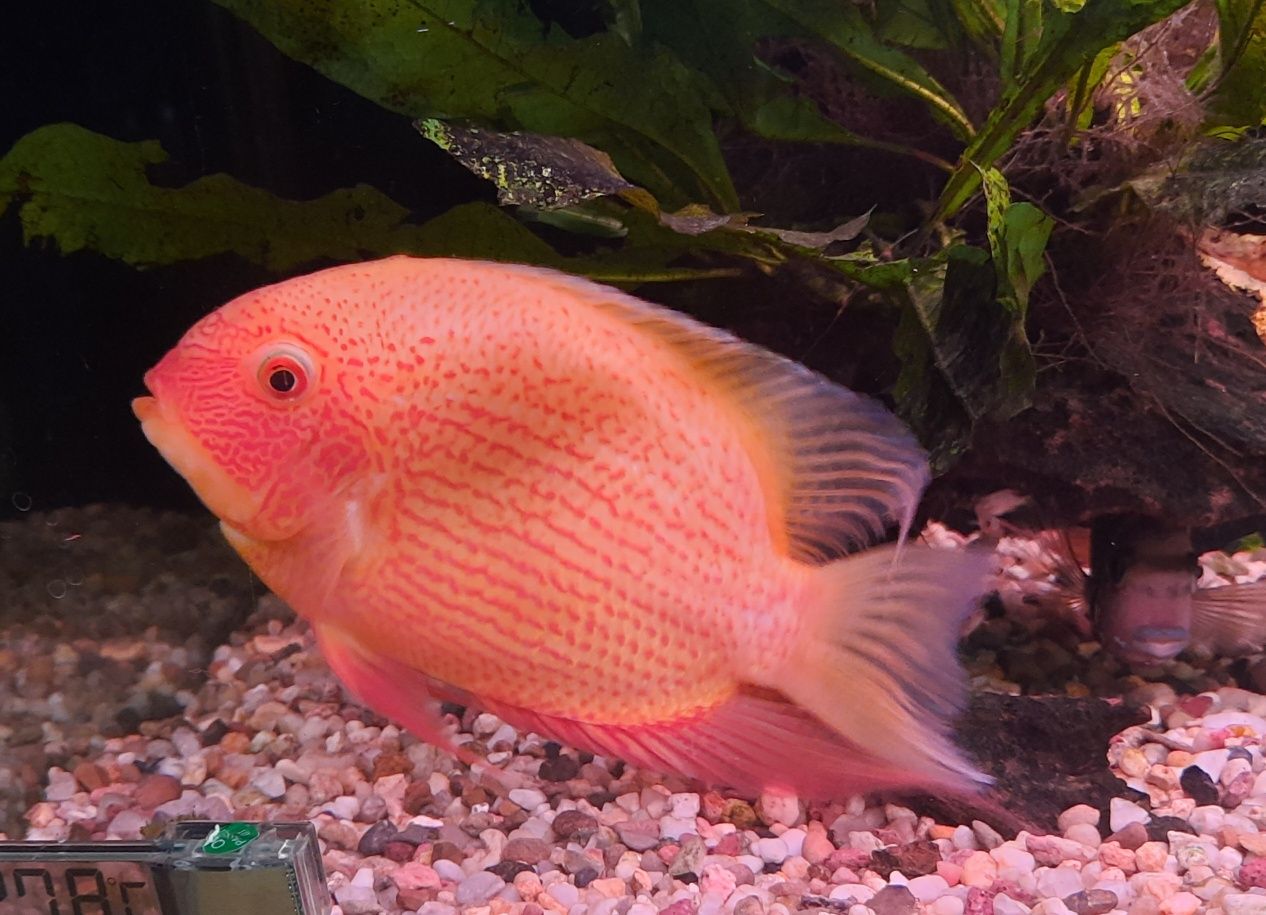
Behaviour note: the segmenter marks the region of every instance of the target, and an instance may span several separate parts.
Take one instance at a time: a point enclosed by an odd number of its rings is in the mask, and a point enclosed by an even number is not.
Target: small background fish
[[[1094,531],[1085,528],[1055,529],[1042,525],[1040,510],[1031,499],[1010,490],[994,493],[977,503],[977,517],[983,537],[994,542],[1005,536],[1031,538],[1047,561],[1046,580],[1031,587],[1038,612],[1052,614],[1101,639],[1106,649],[1132,663],[1148,664],[1170,660],[1189,647],[1215,654],[1228,655],[1261,649],[1266,643],[1266,581],[1250,580],[1246,573],[1234,585],[1207,571],[1224,554],[1210,553],[1198,558],[1191,529],[1168,527],[1154,519],[1129,515],[1101,520]]]
[[[398,257],[323,271],[248,293],[200,321],[145,378],[152,395],[133,404],[147,436],[221,519],[224,534],[264,581],[311,622],[332,669],[366,703],[430,741],[449,747],[436,709],[441,699],[479,705],[517,726],[641,765],[748,790],[783,788],[812,796],[840,796],[874,788],[917,786],[967,790],[984,780],[950,741],[949,722],[964,698],[963,676],[954,654],[960,624],[981,588],[985,563],[976,555],[892,545],[839,559],[898,525],[905,533],[928,475],[925,455],[888,411],[778,356],[611,289],[544,270],[466,261]]]

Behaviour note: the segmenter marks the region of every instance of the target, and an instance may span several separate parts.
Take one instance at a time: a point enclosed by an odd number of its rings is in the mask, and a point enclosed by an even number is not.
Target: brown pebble
[[[1149,840],[1147,829],[1140,823],[1131,823],[1109,836],[1104,842],[1118,842],[1123,849],[1136,850]]]
[[[401,863],[412,860],[416,847],[410,843],[398,841],[389,841],[385,845],[382,852],[383,856],[393,861]]]
[[[917,900],[906,886],[886,886],[881,889],[864,904],[878,915],[914,915],[918,908]]]
[[[371,780],[375,781],[384,777],[397,774],[409,774],[413,769],[412,761],[404,754],[399,752],[382,752],[374,761]]]
[[[543,840],[534,838],[519,837],[508,840],[502,851],[502,860],[515,861],[534,865],[548,858],[551,851],[551,846]]]
[[[181,796],[182,788],[179,780],[172,776],[157,774],[145,775],[140,781],[134,795],[137,805],[143,808],[151,809],[163,803],[177,799]]]
[[[491,799],[487,791],[483,788],[479,786],[470,786],[461,792],[461,800],[468,808],[477,805],[486,805],[491,803]]]
[[[220,742],[220,746],[227,752],[232,753],[244,753],[249,749],[250,743],[250,738],[246,733],[238,731],[230,731],[224,735]]]
[[[432,793],[428,783],[424,781],[416,781],[408,784],[405,791],[402,802],[404,810],[411,815],[415,816],[421,813],[423,809],[432,799]]]
[[[740,829],[754,828],[758,820],[756,813],[751,805],[741,800],[731,800],[726,805],[721,816],[722,820],[732,823]]]
[[[465,856],[461,849],[452,842],[440,840],[434,843],[432,847],[432,861],[443,860],[448,860],[460,863],[464,860]]]
[[[1094,889],[1071,894],[1063,899],[1064,905],[1076,915],[1104,915],[1117,907],[1119,899],[1113,891],[1101,889]]]
[[[575,810],[569,810],[558,813],[553,822],[552,829],[555,836],[561,840],[572,839],[583,844],[598,830],[598,821],[591,815]]]
[[[92,791],[109,784],[109,780],[104,770],[99,766],[89,761],[85,761],[76,766],[73,771],[73,775],[76,780],[85,790]]]

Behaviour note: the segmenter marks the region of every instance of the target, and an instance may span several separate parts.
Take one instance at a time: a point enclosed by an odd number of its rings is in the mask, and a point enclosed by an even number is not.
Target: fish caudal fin
[[[1196,590],[1191,596],[1192,618],[1191,639],[1193,643],[1206,646],[1219,654],[1258,649],[1266,645],[1266,579],[1256,582]]]
[[[961,628],[982,592],[991,560],[988,552],[938,550],[913,544],[877,548],[814,570],[816,595],[805,609],[806,629],[801,644],[775,682],[762,684],[779,690],[867,753],[910,775],[910,781],[962,790],[989,780],[966,760],[950,738],[951,718],[961,710],[966,698],[966,678],[955,654]]]

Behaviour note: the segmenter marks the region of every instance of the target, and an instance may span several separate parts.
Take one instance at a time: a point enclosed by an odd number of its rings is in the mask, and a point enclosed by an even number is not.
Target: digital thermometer
[[[276,823],[183,821],[173,823],[162,837],[152,842],[109,841],[89,842],[0,842],[0,915],[266,915],[328,915],[332,907],[314,827],[309,823]]]

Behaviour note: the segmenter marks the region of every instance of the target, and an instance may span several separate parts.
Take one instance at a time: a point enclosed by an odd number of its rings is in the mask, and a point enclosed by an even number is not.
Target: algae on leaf
[[[215,0],[261,32],[283,52],[388,109],[417,118],[464,119],[495,127],[580,139],[609,153],[620,172],[672,207],[700,199],[729,210],[737,208],[737,197],[712,128],[713,107],[707,82],[665,49],[640,43],[631,45],[615,31],[574,39],[557,29],[546,31],[525,4],[511,0]]]

